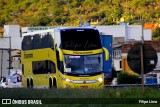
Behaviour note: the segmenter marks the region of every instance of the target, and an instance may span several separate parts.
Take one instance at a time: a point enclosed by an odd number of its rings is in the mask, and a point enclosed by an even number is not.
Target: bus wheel
[[[52,79],[50,77],[49,82],[49,88],[52,88]]]
[[[27,79],[27,88],[31,87],[30,86],[29,79]]]
[[[57,88],[57,83],[55,77],[53,80],[53,87],[56,88]]]
[[[30,82],[30,88],[33,88],[33,79],[31,79]]]

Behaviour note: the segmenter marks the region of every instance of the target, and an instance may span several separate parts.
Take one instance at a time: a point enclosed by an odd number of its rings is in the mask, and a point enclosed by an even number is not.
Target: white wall
[[[142,26],[140,25],[115,25],[111,26],[96,26],[97,29],[101,32],[103,33],[101,34],[108,35],[113,35],[113,37],[124,37],[126,41],[129,39],[141,40],[142,36]],[[143,30],[144,40],[152,40],[152,33],[151,29],[145,29]]]
[[[120,59],[116,60],[113,60],[113,66],[116,71],[119,71],[123,69],[121,68],[120,67],[120,61],[123,61]],[[122,66],[122,65],[121,64],[121,66]]]
[[[160,84],[160,73],[157,73],[157,83]]]
[[[137,26],[133,25],[130,25],[126,26],[126,33],[127,31],[126,36],[129,36],[125,39],[130,39],[141,40],[142,38],[142,26],[140,25],[135,25]]]
[[[9,58],[9,55],[8,50],[3,50],[3,54],[1,49],[0,48],[0,76],[1,78],[1,73],[2,71],[2,76],[5,77],[7,76],[9,72],[8,73],[9,69],[6,68],[9,68],[9,60],[8,62]],[[18,50],[14,50],[13,52],[12,50],[11,56],[12,54],[12,59],[13,57],[12,62],[11,67],[12,67],[14,68],[9,70],[17,69],[21,70],[21,66],[20,59],[19,58],[21,57],[14,57],[13,56],[17,55],[17,52],[21,52]]]
[[[9,62],[7,61],[9,59],[9,55],[7,50],[3,50],[3,55],[2,55],[2,50],[0,50],[0,78],[2,73],[2,77],[6,77],[6,75],[8,75],[8,69],[7,69],[9,67]],[[1,68],[3,68],[1,69]],[[1,66],[2,65],[2,66]],[[1,71],[2,70],[2,71]]]
[[[9,48],[9,38],[6,37],[11,37],[11,48],[14,49],[21,49],[21,45],[22,39],[20,36],[20,29],[19,25],[5,25],[4,28],[4,33],[3,37],[5,38],[0,38],[0,48]]]
[[[11,37],[11,45],[11,49],[21,49],[21,45],[22,39],[20,36],[20,26],[18,25],[5,25],[4,27],[4,31],[3,38],[0,38],[0,69],[1,67],[1,62],[2,64],[2,76],[4,76],[4,77],[8,75],[8,71],[10,70],[6,69],[9,67],[9,62],[6,60],[9,60],[9,56],[8,51],[7,51],[10,47],[10,42],[8,37]],[[1,58],[2,54],[2,49],[6,49],[6,51],[3,52],[3,58]],[[1,61],[2,60],[4,61]]]
[[[96,27],[99,31],[100,32],[104,33],[102,34],[105,35],[113,35],[113,37],[124,37],[125,33],[125,26],[96,26]]]
[[[158,60],[156,68],[153,70],[159,70],[160,72],[160,53],[157,53]]]
[[[4,35],[2,36],[6,37],[10,37],[8,36],[15,37],[20,37],[20,26],[18,25],[4,25]]]
[[[152,40],[152,30],[150,29],[144,29],[144,39],[147,40]]]

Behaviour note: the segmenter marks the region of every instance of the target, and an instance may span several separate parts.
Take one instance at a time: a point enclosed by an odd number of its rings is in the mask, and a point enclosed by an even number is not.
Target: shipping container
[[[112,44],[113,38],[112,40],[112,35],[101,35],[102,46],[106,48],[109,52],[109,60],[105,61],[107,60],[103,60],[103,65],[104,77],[105,79],[110,78],[111,78],[112,74]],[[105,53],[103,53],[103,59],[105,59]]]

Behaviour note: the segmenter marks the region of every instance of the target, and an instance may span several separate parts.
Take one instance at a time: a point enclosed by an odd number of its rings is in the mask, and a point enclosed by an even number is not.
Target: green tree
[[[159,39],[160,39],[160,28],[158,27],[157,29],[153,31],[153,37]]]
[[[92,19],[94,20],[98,20],[104,23],[101,24],[115,24],[117,20],[119,20],[122,16],[124,17],[126,21],[141,19],[145,20],[147,22],[148,18],[150,20],[154,20],[154,21],[160,18],[160,4],[159,0],[0,0],[0,10],[1,18],[0,16],[1,24],[5,22],[10,21],[7,23],[12,23],[13,20],[21,19],[22,18],[26,20],[26,26],[28,25],[32,25],[33,23],[38,23],[36,24],[34,25],[42,24],[43,26],[43,24],[39,22],[40,17],[48,17],[51,22],[49,21],[45,21],[49,19],[42,18],[43,22],[47,23],[50,22],[49,24],[56,24],[65,23],[68,25],[74,23],[78,23],[79,19],[79,14],[83,17],[83,21],[85,22]],[[14,17],[10,16],[11,12],[15,14],[20,13],[22,14],[17,17]],[[21,20],[19,23],[21,25],[22,23],[25,27],[25,22]],[[53,14],[51,18],[48,15]],[[68,2],[71,6],[71,7],[67,4]],[[39,21],[37,22],[39,23],[35,22],[34,21]]]

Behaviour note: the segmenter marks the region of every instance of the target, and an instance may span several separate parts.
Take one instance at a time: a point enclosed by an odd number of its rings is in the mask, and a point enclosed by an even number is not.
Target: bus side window
[[[63,74],[64,72],[63,61],[60,61],[60,70]]]
[[[56,73],[56,70],[55,63],[51,61],[50,62],[51,73]]]
[[[22,74],[24,74],[24,64],[22,64]]]
[[[42,40],[41,45],[42,48],[46,48],[46,43],[48,43],[46,37],[46,35],[45,35],[40,39]]]
[[[54,49],[54,44],[52,36],[49,32],[47,35],[48,35],[48,47]]]
[[[58,69],[60,70],[60,61],[59,56],[59,52],[56,48],[56,56]]]
[[[32,49],[32,42],[30,34],[29,36],[25,36],[23,39],[22,44],[22,50],[28,50]]]
[[[39,34],[37,34],[33,36],[32,45],[33,50],[34,49],[38,49],[41,48],[41,38]]]
[[[46,70],[46,72],[50,72],[49,65],[49,61],[47,59],[45,62]]]
[[[59,55],[59,51],[56,49],[56,55],[57,62],[58,70],[63,73],[64,73],[63,62],[64,61],[60,61]],[[55,48],[56,48],[57,48],[57,44],[56,43]]]
[[[42,40],[41,43],[41,47],[44,48],[50,48],[54,49],[54,47],[53,43],[54,45],[52,35],[49,33],[45,34],[41,39]]]

